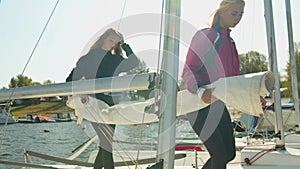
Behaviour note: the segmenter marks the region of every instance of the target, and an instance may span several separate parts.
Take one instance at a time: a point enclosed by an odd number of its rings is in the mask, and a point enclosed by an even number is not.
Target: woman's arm
[[[138,66],[139,65],[139,61],[137,57],[134,53],[131,48],[127,43],[123,43],[122,46],[123,50],[126,52],[126,56],[128,57],[127,59],[123,59],[118,67],[117,71],[120,73],[122,72],[126,72]]]
[[[186,57],[186,61],[184,67],[182,75],[182,77],[188,90],[193,93],[197,93],[198,88],[202,85],[200,84],[205,84],[206,79],[205,78],[203,73],[205,73],[204,60],[204,56],[205,54],[210,48],[213,45],[210,40],[206,33],[208,29],[204,30],[206,31],[201,30],[197,32],[194,36],[192,40]]]

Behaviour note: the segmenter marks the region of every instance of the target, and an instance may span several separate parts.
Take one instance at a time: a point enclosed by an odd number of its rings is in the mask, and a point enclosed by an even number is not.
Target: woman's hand
[[[84,104],[88,104],[89,102],[89,98],[87,94],[82,94],[81,96],[80,94],[81,102]]]
[[[260,98],[260,99],[262,107],[265,107],[267,102],[266,101],[261,95]]]
[[[215,89],[216,88],[208,88],[210,89],[206,89],[203,93],[201,99],[202,99],[204,103],[209,104],[210,104],[218,100],[215,96],[212,95],[212,94]]]
[[[127,56],[133,53],[132,49],[131,48],[127,43],[123,43],[122,46],[123,50],[125,51]]]

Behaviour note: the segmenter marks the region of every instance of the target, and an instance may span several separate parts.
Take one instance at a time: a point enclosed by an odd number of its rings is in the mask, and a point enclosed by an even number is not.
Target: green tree
[[[150,86],[149,84],[149,88],[150,89],[143,90],[139,90],[135,92],[131,92],[131,97],[133,100],[142,98],[147,99],[149,99],[150,96],[152,91],[153,91],[154,87],[155,86],[151,87]],[[129,72],[126,73],[128,74],[135,74],[148,73],[149,71],[149,69],[146,64],[145,61],[139,59],[139,63],[138,67],[134,68],[134,69],[129,71]],[[154,77],[149,77],[149,83],[152,81],[154,82],[154,79],[151,79]]]
[[[38,82],[33,82],[32,79],[26,76],[19,74],[21,75],[17,75],[16,77],[11,78],[10,83],[8,86],[9,86],[9,88],[21,87],[28,86],[38,86],[42,84]]]
[[[38,86],[42,84],[39,82],[33,82],[32,81],[31,86]]]
[[[21,87],[28,86],[32,86],[32,79],[26,76],[22,75],[17,75],[17,77],[15,77],[11,78],[9,86],[9,88]]]
[[[286,68],[287,75],[286,80],[283,84],[282,87],[284,87],[288,90],[286,90],[284,92],[285,97],[292,97],[292,91],[291,72],[291,66],[290,59],[287,63]],[[300,97],[300,91],[299,93],[300,85],[300,42],[296,42],[294,46],[295,46],[295,50],[296,66],[297,75],[298,85],[298,94]]]
[[[54,83],[52,81],[48,79],[49,80],[44,80],[43,84],[45,85]]]
[[[185,84],[183,80],[179,80],[178,85],[179,91],[183,90],[187,89],[186,88]]]
[[[131,70],[128,72],[127,73],[127,74],[131,74],[144,73],[148,73],[149,71],[149,69],[146,64],[145,61],[138,59],[139,61],[139,65],[135,68]]]
[[[9,86],[9,88],[21,87],[28,86],[35,86],[42,85],[38,82],[33,82],[32,79],[26,76],[20,74],[15,77],[11,78]],[[26,106],[30,105],[35,104],[37,103],[37,99],[22,99],[23,105],[28,105]]]
[[[257,72],[266,71],[268,70],[268,66],[266,58],[267,57],[263,55],[256,51],[250,51],[245,54],[241,54],[239,55],[240,63],[240,74],[256,73]]]

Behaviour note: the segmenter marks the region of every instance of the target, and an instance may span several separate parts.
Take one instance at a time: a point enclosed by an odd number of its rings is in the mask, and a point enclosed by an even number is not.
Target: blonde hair
[[[218,21],[219,17],[218,13],[221,11],[228,10],[226,9],[230,8],[231,5],[236,4],[240,4],[244,6],[245,6],[245,1],[243,0],[222,0],[222,2],[220,3],[218,8],[213,12],[211,12],[213,13],[209,16],[213,18],[212,19],[210,25],[211,26],[212,26]]]
[[[110,28],[106,30],[98,39],[91,47],[89,51],[99,48],[101,48],[104,42],[104,41],[108,36],[113,35],[119,38],[120,40],[115,46],[112,50],[113,55],[114,54],[118,54],[122,56],[123,56],[122,47],[122,43],[124,42],[124,38],[122,34],[114,29],[112,28]]]

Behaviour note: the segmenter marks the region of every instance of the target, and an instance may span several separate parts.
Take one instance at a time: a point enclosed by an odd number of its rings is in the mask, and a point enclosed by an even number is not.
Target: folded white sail
[[[272,72],[261,72],[259,73],[255,73],[231,77],[222,78],[211,84],[204,87],[209,88],[215,88],[213,95],[224,102],[225,104],[245,113],[257,116],[263,113],[260,100],[260,96],[266,97],[273,90],[274,82],[274,77]],[[74,108],[79,119],[85,119],[94,122],[113,124],[132,124],[147,123],[157,121],[158,117],[154,112],[150,113],[144,111],[156,102],[154,98],[142,102],[134,101],[123,102],[119,104],[110,107],[102,101],[91,97],[90,98],[88,103],[82,103],[81,98],[77,95],[75,95],[69,99],[67,105]],[[198,110],[207,106],[198,96],[187,91],[188,90],[178,91],[177,98],[177,116],[184,115],[190,112]],[[162,104],[159,108],[163,108]]]
[[[215,92],[212,94],[221,100],[227,105],[232,107],[240,111],[251,115],[258,116],[263,113],[263,112],[260,100],[260,96],[264,97],[270,94],[274,88],[275,80],[273,73],[269,71],[265,72],[248,74],[232,77],[222,78],[217,81],[210,86],[215,87]]]

